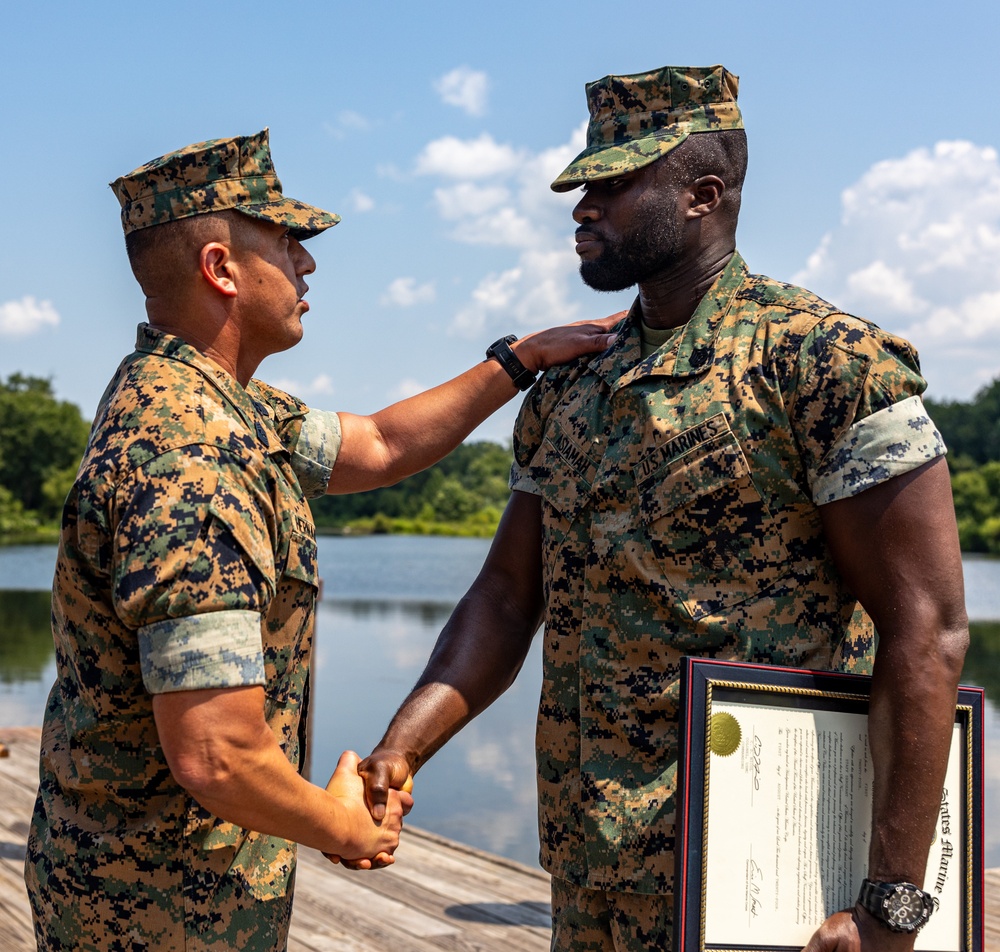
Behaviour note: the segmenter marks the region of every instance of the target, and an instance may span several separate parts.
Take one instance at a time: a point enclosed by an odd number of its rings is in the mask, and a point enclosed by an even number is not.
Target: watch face
[[[887,922],[903,931],[911,931],[922,924],[929,916],[929,912],[920,894],[913,890],[897,887],[888,894],[883,901],[883,908]]]

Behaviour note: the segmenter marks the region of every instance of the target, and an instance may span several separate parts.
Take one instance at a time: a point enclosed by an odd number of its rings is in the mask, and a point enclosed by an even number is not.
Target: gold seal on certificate
[[[712,714],[710,726],[710,748],[713,754],[723,757],[731,756],[739,747],[742,734],[739,722],[730,712],[720,712]]]

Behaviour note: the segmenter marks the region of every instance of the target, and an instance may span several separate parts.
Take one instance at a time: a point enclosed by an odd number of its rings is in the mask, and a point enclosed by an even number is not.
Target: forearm
[[[481,572],[450,617],[417,684],[396,715],[369,762],[380,757],[390,766],[371,770],[376,778],[368,783],[369,792],[403,782],[402,761],[412,775],[443,744],[508,688],[516,677],[542,619],[541,506],[539,498],[520,492],[513,492]]]
[[[958,685],[967,636],[963,621],[938,620],[924,637],[916,637],[912,627],[906,637],[881,635],[872,682],[869,716],[869,739],[874,771],[872,838],[870,846],[868,878],[887,882],[908,881],[922,887],[929,850],[932,843],[952,738]]]
[[[968,640],[961,558],[947,467],[943,458],[939,458],[853,496],[820,507],[825,535],[840,574],[872,618],[879,640],[872,681],[869,714],[869,741],[873,767],[872,832],[867,878],[892,883],[906,881],[922,887],[940,803],[952,733],[958,684]],[[843,948],[911,952],[915,935],[893,932],[860,906],[830,916],[806,946],[806,952],[828,952]]]
[[[267,736],[259,735],[253,744],[242,741],[218,746],[205,752],[206,766],[194,776],[189,772],[183,779],[188,791],[201,806],[218,817],[248,829],[285,838],[330,853],[341,855],[346,847],[344,833],[349,827],[342,804],[321,788],[303,779],[287,760],[271,733],[267,730]],[[349,849],[346,855],[357,855]]]
[[[490,360],[477,365],[454,379],[367,416],[340,413],[343,447],[332,473],[328,488],[331,493],[351,493],[393,484],[432,465],[453,450],[481,423],[518,393],[510,377],[496,361]]]
[[[486,594],[473,589],[459,604],[442,632],[426,667],[415,687],[393,719],[378,747],[392,749],[405,756],[413,775],[445,743],[507,690],[518,674],[540,620],[539,614],[525,615],[517,611],[497,592]]]
[[[448,382],[368,416],[339,413],[342,435],[341,447],[327,487],[330,493],[356,492],[392,484],[435,463],[450,452],[484,420],[519,393],[510,376],[497,361],[490,358]],[[525,368],[535,372],[608,347],[615,336],[608,331],[622,318],[621,314],[602,319],[559,326],[522,337],[511,348]]]
[[[396,848],[401,811],[395,803],[390,822],[381,827],[373,823],[364,805],[363,786],[357,774],[357,755],[344,754],[327,791],[304,780],[285,756],[263,716],[264,696],[260,686],[159,694],[153,698],[154,716],[166,759],[175,779],[206,811],[245,828],[299,842],[337,856],[365,858]]]

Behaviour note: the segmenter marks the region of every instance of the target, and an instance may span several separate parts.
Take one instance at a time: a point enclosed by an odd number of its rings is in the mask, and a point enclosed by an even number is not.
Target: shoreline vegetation
[[[352,536],[379,534],[441,535],[488,538],[494,534],[509,495],[507,483],[512,449],[493,442],[464,443],[438,464],[394,486],[351,495],[327,496],[310,502],[319,534]],[[76,405],[56,399],[51,380],[15,373],[0,383],[0,545],[57,543],[62,502],[71,487],[90,429]],[[946,441],[962,551],[1000,556],[1000,376],[968,402],[924,400],[928,410]]]

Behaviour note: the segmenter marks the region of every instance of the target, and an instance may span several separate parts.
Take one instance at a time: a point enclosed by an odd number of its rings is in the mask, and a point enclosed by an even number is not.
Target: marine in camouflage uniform
[[[604,291],[640,283],[640,295],[604,354],[549,371],[528,395],[514,430],[513,496],[480,578],[450,620],[418,685],[363,768],[373,797],[389,776],[417,768],[516,674],[538,619],[544,621],[543,680],[536,728],[541,863],[553,876],[553,950],[671,949],[680,660],[684,655],[871,674],[876,653],[875,625],[858,597],[863,592],[883,615],[883,683],[906,667],[906,624],[900,632],[886,610],[895,593],[871,590],[882,558],[894,571],[893,583],[926,584],[912,599],[936,603],[927,616],[913,615],[916,653],[928,651],[920,677],[941,683],[932,705],[936,744],[930,790],[941,780],[963,647],[960,563],[945,467],[945,448],[919,398],[925,387],[915,352],[903,341],[803,290],[751,273],[735,248],[736,204],[721,205],[716,183],[725,174],[677,159],[661,179],[653,165],[693,137],[742,130],[735,76],[722,67],[670,67],[588,84],[588,146],[551,185],[558,192],[586,184],[588,190],[574,211],[584,279]],[[899,525],[915,545],[933,541],[944,572],[911,573],[869,525],[894,501],[895,488],[920,470],[934,472],[927,513],[910,502]],[[900,714],[927,713],[899,687],[873,687],[873,750],[900,737]],[[686,300],[661,311],[670,319],[647,327],[642,282],[652,308],[687,288],[684,269],[711,278],[685,312]],[[631,267],[650,269],[625,281],[619,266],[629,253],[645,253],[643,226],[657,232],[659,257]],[[832,538],[822,507],[846,506],[844,522],[858,539]],[[668,220],[680,208],[695,222],[710,207],[716,231],[702,217],[692,238]],[[921,806],[929,846],[936,806],[933,794]],[[916,868],[927,858],[892,856],[893,872]],[[587,262],[609,258],[603,277],[588,278]],[[872,864],[886,865],[879,834]],[[850,918],[831,920],[830,929],[851,930]]]
[[[579,322],[504,341],[505,364],[489,359],[444,384],[368,416],[318,411],[252,377],[262,357],[297,343],[306,305],[304,277],[316,264],[300,242],[337,223],[339,217],[283,195],[264,130],[258,135],[203,141],[156,159],[113,182],[133,270],[147,297],[148,324],[139,325],[135,352],[125,359],[101,400],[86,453],[66,504],[53,589],[53,627],[58,670],[43,724],[39,787],[24,871],[42,952],[196,952],[213,949],[279,952],[286,947],[295,860],[294,836],[359,869],[389,864],[410,797],[404,792],[375,823],[364,802],[356,755],[345,752],[326,792],[300,777],[318,579],[315,533],[307,498],[327,492],[359,491],[395,482],[439,460],[519,389],[512,379],[608,346],[612,321]]]
[[[209,814],[173,778],[158,740],[151,696],[167,691],[263,685],[266,693],[267,720],[289,761],[298,767],[304,754],[303,719],[318,580],[313,522],[303,489],[322,494],[338,446],[334,427],[312,445],[301,437],[304,420],[317,417],[296,401],[254,380],[246,390],[189,345],[145,325],[140,325],[135,353],[123,362],[98,410],[91,441],[66,506],[53,591],[53,624],[59,677],[46,705],[40,788],[28,846],[27,877],[42,948],[203,949],[222,939],[232,949],[283,948],[290,915],[295,846],[283,839],[242,829]],[[107,934],[101,945],[87,946],[85,937],[92,923]],[[79,892],[90,894],[87,913],[95,922],[79,922]]]
[[[102,398],[81,467],[65,507],[53,589],[53,625],[58,675],[48,700],[43,731],[39,790],[28,842],[26,876],[40,950],[149,949],[178,952],[221,947],[269,950],[284,947],[291,905],[295,846],[286,840],[242,829],[207,812],[176,782],[167,764],[154,721],[151,697],[164,692],[257,685],[265,687],[267,722],[290,763],[299,766],[304,754],[304,712],[318,581],[314,525],[306,498],[324,493],[341,443],[337,414],[316,411],[254,379],[246,387],[181,339],[141,323],[134,353],[124,360]],[[116,182],[125,233],[211,210],[245,208],[254,217],[290,226],[305,238],[337,222],[337,217],[283,196],[272,167],[266,130],[257,136],[199,143],[150,163]]]
[[[550,372],[530,393],[516,424],[512,489],[541,496],[545,601],[544,672],[537,740],[542,865],[556,877],[593,889],[648,893],[672,892],[675,782],[680,660],[684,655],[869,674],[874,653],[873,624],[837,572],[821,531],[818,505],[855,494],[944,453],[944,445],[920,403],[924,386],[912,348],[868,323],[843,314],[809,293],[750,273],[737,253],[687,324],[667,343],[643,359],[640,316],[634,307],[613,347],[595,359]]]

